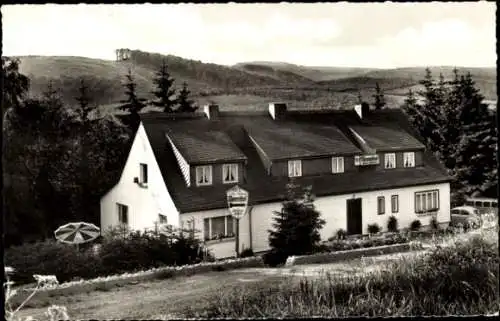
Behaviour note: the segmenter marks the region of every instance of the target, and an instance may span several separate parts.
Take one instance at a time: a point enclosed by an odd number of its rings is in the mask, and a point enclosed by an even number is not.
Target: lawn
[[[301,265],[281,268],[250,268],[167,279],[116,286],[102,287],[90,292],[66,296],[45,297],[36,295],[21,312],[20,317],[31,316],[37,319],[43,319],[48,306],[52,304],[66,306],[70,319],[161,319],[193,317],[265,317],[322,315],[330,317],[361,314],[372,315],[410,315],[412,311],[425,311],[433,306],[438,308],[445,306],[439,301],[442,296],[443,286],[464,290],[468,300],[479,290],[485,294],[477,300],[464,301],[458,296],[456,303],[446,305],[446,310],[436,310],[438,314],[443,314],[464,311],[487,313],[493,308],[498,308],[498,302],[491,302],[490,291],[495,291],[498,299],[498,230],[491,230],[482,235],[477,231],[456,237],[452,241],[441,242],[442,249],[436,251],[436,246],[422,251],[377,256],[330,264]],[[330,302],[324,301],[335,287],[335,293],[349,292],[357,295],[342,298],[340,294],[335,314]],[[412,302],[412,294],[404,291],[429,291],[428,296],[420,302]],[[440,262],[422,263],[423,258],[431,256]],[[457,262],[463,263],[464,272],[456,271]],[[425,276],[427,289],[417,282]],[[467,273],[487,276],[482,279],[475,278]],[[430,270],[424,267],[433,265],[437,268]],[[392,288],[400,293],[391,295]],[[371,304],[380,299],[382,304]],[[419,275],[425,271],[431,275]],[[461,243],[457,248],[456,241]],[[497,267],[491,271],[491,266]],[[362,314],[359,309],[364,309]]]

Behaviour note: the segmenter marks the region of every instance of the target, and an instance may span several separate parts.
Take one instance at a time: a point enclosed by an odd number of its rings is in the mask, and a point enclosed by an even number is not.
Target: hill
[[[372,68],[338,67],[323,67],[319,66],[315,67],[302,66],[283,62],[247,62],[245,63],[240,63],[233,66],[245,70],[249,68],[267,67],[277,71],[284,72],[293,73],[316,82],[353,77],[365,74],[370,71],[376,70]]]
[[[133,50],[129,60],[119,62],[81,57],[25,56],[21,57],[20,71],[31,78],[31,96],[38,96],[45,90],[50,80],[55,88],[59,88],[63,99],[68,105],[74,105],[82,77],[89,85],[94,102],[100,105],[109,105],[116,106],[124,97],[123,83],[129,67],[136,81],[138,93],[145,98],[151,98],[152,81],[164,58],[175,81],[174,85],[179,88],[185,80],[189,86],[196,101],[201,105],[210,101],[229,104],[234,107],[245,108],[246,101],[251,109],[261,104],[263,109],[269,101],[281,100],[289,103],[291,107],[302,108],[330,107],[341,108],[349,107],[356,103],[359,90],[365,100],[371,101],[375,85],[379,83],[386,95],[389,106],[398,108],[409,88],[419,89],[418,81],[422,79],[425,73],[425,68],[372,69],[368,68],[324,67],[310,67],[278,62],[260,62],[242,63],[231,66],[225,66],[187,59],[171,55],[164,55]],[[470,71],[482,93],[488,100],[496,101],[496,70],[492,68],[459,68],[461,72]],[[452,74],[452,67],[434,67],[430,69],[436,78],[441,71],[448,79]]]

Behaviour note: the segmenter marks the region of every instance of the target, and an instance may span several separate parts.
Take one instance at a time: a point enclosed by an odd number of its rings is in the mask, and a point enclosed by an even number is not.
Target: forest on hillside
[[[61,98],[60,83],[49,82],[39,97],[30,97],[31,79],[19,70],[20,60],[2,57],[3,94],[2,99],[3,125],[4,229],[6,246],[50,237],[57,227],[70,221],[86,221],[99,225],[99,199],[116,183],[122,169],[141,112],[149,105],[168,113],[197,111],[197,106],[189,83],[175,79],[168,63],[164,60],[149,75],[148,98],[139,91],[136,77],[130,69],[121,75],[117,108],[125,114],[121,117],[101,113],[91,79],[80,78],[70,104]],[[442,75],[436,79],[428,69],[425,77],[417,82],[422,89],[417,91],[408,91],[402,107],[429,149],[434,152],[453,178],[452,191],[454,203],[459,204],[463,196],[482,192],[497,184],[497,134],[496,111],[490,111],[484,103],[484,98],[470,73],[462,74],[455,70],[452,80],[445,80]],[[352,93],[339,93],[325,88],[321,89],[334,99],[369,103],[375,109],[389,108],[382,86],[376,82],[368,95],[360,91]],[[231,97],[254,97],[245,93],[263,94],[260,90],[269,90],[265,94],[314,101],[317,92],[306,88],[282,86],[278,89],[243,88]]]
[[[409,88],[420,89],[419,80],[425,76],[424,68],[406,68],[379,70],[356,68],[328,67],[308,67],[282,63],[244,63],[233,66],[225,66],[187,59],[171,55],[166,55],[130,50],[130,59],[119,61],[102,60],[79,57],[44,57],[40,56],[20,57],[20,71],[29,77],[31,85],[29,93],[30,97],[40,97],[50,81],[57,88],[64,103],[73,106],[82,77],[92,90],[93,100],[101,106],[118,104],[121,99],[124,76],[130,69],[137,84],[137,92],[147,99],[151,99],[152,77],[164,60],[169,67],[169,71],[175,80],[173,86],[180,91],[183,82],[188,82],[193,98],[199,103],[208,99],[223,101],[225,95],[252,95],[273,100],[281,100],[299,108],[317,107],[322,104],[326,107],[340,106],[345,103],[352,105],[356,100],[348,97],[356,97],[360,91],[363,97],[371,97],[377,82],[386,94],[388,106],[397,109]],[[471,72],[477,86],[488,100],[496,101],[496,71],[490,68],[459,68],[460,73]],[[447,81],[453,77],[452,68],[444,67],[431,67],[432,71],[437,74],[442,73]]]

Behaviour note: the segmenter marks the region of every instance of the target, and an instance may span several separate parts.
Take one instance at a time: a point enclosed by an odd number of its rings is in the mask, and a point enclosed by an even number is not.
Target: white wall
[[[368,233],[367,225],[376,223],[381,226],[383,231],[387,231],[387,221],[392,214],[398,219],[398,224],[400,229],[409,227],[410,223],[416,219],[420,220],[423,226],[430,224],[431,216],[418,216],[415,212],[415,192],[438,189],[439,191],[439,210],[437,213],[437,219],[439,223],[449,223],[450,219],[450,190],[449,183],[426,185],[359,193],[342,195],[322,197],[318,197],[315,201],[316,209],[322,214],[322,218],[326,220],[326,224],[321,231],[321,236],[323,240],[335,235],[338,229],[347,229],[347,208],[346,203],[348,199],[355,198],[362,198],[362,225],[364,234]],[[384,195],[385,201],[385,214],[378,215],[377,210],[377,198]],[[398,213],[391,213],[391,195],[398,195],[399,201],[399,209]]]
[[[228,209],[217,209],[199,212],[185,213],[181,214],[181,220],[184,227],[188,227],[187,222],[194,219],[195,229],[200,231],[196,236],[203,240],[204,238],[204,218],[223,216],[230,214]],[[217,258],[234,257],[235,255],[235,238],[229,238],[231,239],[221,240],[207,241],[206,245]],[[240,219],[239,228],[240,235],[239,240],[240,253],[245,248],[250,247],[249,226],[249,215],[247,210],[247,213],[244,217]],[[234,231],[236,234],[236,229]]]
[[[150,228],[154,227],[154,222],[158,220],[158,215],[162,214],[167,216],[168,223],[179,227],[179,214],[167,189],[142,123],[141,123],[138,129],[135,137],[123,171],[119,181],[106,195],[101,198],[101,228],[103,232],[109,227],[118,224],[117,202],[128,206],[129,228],[136,229]],[[147,188],[140,187],[137,183],[134,183],[134,177],[139,177],[140,171],[140,163],[145,163],[148,167],[148,184]]]
[[[450,188],[448,183],[428,185],[359,193],[333,196],[318,197],[314,203],[321,216],[326,222],[320,233],[323,241],[335,235],[338,229],[347,229],[347,212],[346,203],[349,198],[362,198],[362,225],[364,234],[368,233],[367,228],[369,224],[377,223],[382,227],[383,231],[387,231],[387,220],[392,215],[398,218],[399,229],[407,228],[413,220],[419,219],[423,226],[430,224],[431,216],[416,216],[414,204],[415,192],[437,189],[439,190],[439,209],[437,217],[439,223],[448,223],[450,219]],[[252,250],[256,252],[269,250],[268,230],[272,229],[273,217],[273,212],[281,210],[281,202],[254,205],[251,212],[252,224]],[[203,219],[207,217],[219,216],[228,214],[228,209],[209,210],[210,211],[181,214],[181,220],[186,221],[194,217],[196,227],[203,231]],[[208,246],[218,258],[234,256],[235,241],[231,239],[226,241],[209,243]],[[248,212],[240,222],[240,251],[250,244],[249,225],[250,216]],[[391,214],[391,195],[399,195],[399,213]],[[385,214],[377,215],[377,196],[385,196]],[[203,239],[203,232],[198,236]]]

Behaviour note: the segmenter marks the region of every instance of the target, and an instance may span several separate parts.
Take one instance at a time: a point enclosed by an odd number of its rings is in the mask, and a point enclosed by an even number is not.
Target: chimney
[[[219,106],[215,104],[209,104],[204,106],[204,112],[207,116],[208,119],[217,119],[219,115]]]
[[[369,104],[365,102],[364,102],[361,104],[355,105],[354,108],[360,119],[362,119],[368,115],[370,111]]]
[[[283,118],[286,115],[287,107],[285,103],[270,103],[269,106],[269,112],[271,116],[274,120],[278,120]]]

